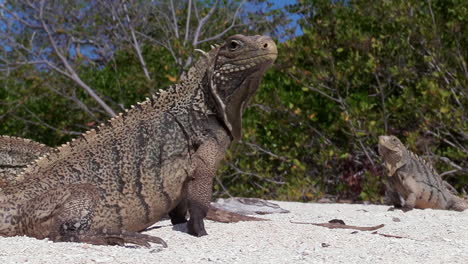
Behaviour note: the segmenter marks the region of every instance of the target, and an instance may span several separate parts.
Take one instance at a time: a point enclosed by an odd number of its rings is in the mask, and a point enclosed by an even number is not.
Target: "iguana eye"
[[[241,43],[239,41],[235,40],[231,40],[231,41],[228,46],[228,47],[230,51],[234,51],[241,47]]]

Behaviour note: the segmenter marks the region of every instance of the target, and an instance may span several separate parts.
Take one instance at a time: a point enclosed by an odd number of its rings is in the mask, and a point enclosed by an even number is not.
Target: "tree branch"
[[[183,45],[185,46],[188,40],[190,28],[191,11],[192,7],[192,0],[189,0],[188,5],[188,11],[186,24],[185,35]]]
[[[225,29],[225,30],[218,34],[214,36],[206,38],[206,39],[199,41],[198,40],[194,46],[196,46],[199,44],[206,42],[215,40],[220,38],[226,34],[228,32],[235,26],[235,22],[238,16],[239,12],[241,8],[246,2],[246,0],[243,0],[239,5],[234,14],[231,25]]]
[[[173,0],[170,0],[171,10],[172,15],[173,19],[173,23],[174,27],[173,27],[176,38],[179,39],[178,25],[178,21],[177,19],[174,5]]]
[[[132,39],[131,43],[134,48],[136,52],[142,68],[145,76],[149,82],[151,79],[146,64],[141,51],[140,46],[135,34],[135,31],[130,20],[127,7],[125,3],[123,5],[126,17],[128,23],[128,27],[130,31]]]
[[[45,1],[46,0],[42,0],[40,8],[39,19],[42,26],[48,37],[50,43],[55,53],[59,58],[70,75],[70,78],[74,81],[88,93],[107,113],[108,115],[112,117],[116,115],[116,113],[97,95],[91,87],[84,83],[75,71],[68,62],[58,47],[52,35],[52,33],[46,23],[43,17],[43,12]]]
[[[215,2],[210,10],[207,15],[200,20],[199,21],[197,28],[196,28],[192,43],[193,47],[196,47],[198,43],[198,41],[200,34],[202,28],[213,14],[218,4],[219,0],[215,0],[217,1]]]

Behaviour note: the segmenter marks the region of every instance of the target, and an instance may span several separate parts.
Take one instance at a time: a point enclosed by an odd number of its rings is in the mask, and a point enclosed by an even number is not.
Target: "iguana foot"
[[[203,220],[204,218],[207,214],[208,208],[203,207],[192,204],[192,206],[190,209],[190,218],[187,224],[188,233],[194,236],[199,237],[207,235],[207,233],[205,229]]]
[[[413,210],[413,207],[410,207],[404,206],[400,208],[403,212],[407,212]]]
[[[391,207],[387,210],[389,211],[393,211],[400,210],[404,212],[407,212],[413,210],[413,208],[412,207],[400,206],[402,207],[398,206],[393,206],[395,207]]]
[[[189,234],[194,236],[199,237],[207,235],[207,233],[205,229],[203,220],[206,216],[208,211],[208,206],[204,206],[197,202],[194,202],[189,200],[188,203],[189,212],[190,216],[189,220],[187,224],[187,230]],[[208,204],[209,206],[209,201]]]
[[[123,246],[126,244],[133,244],[145,247],[150,247],[150,243],[154,243],[162,245],[165,249],[167,247],[167,243],[162,239],[158,237],[148,235],[134,232],[122,231],[121,233],[115,234],[86,234],[77,236],[77,241],[73,239],[69,240],[76,242],[82,242],[97,245],[114,245]]]
[[[188,222],[187,226],[189,234],[194,236],[199,237],[203,236],[208,235],[204,227],[204,224],[203,219],[198,220],[200,221],[195,220],[194,221],[192,217]]]

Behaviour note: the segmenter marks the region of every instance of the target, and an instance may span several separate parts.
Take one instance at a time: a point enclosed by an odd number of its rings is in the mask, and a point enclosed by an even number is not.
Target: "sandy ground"
[[[292,211],[286,214],[264,215],[271,221],[232,223],[228,224],[206,221],[206,229],[210,235],[200,238],[192,237],[183,232],[185,225],[171,226],[169,221],[158,222],[148,233],[162,238],[169,244],[167,249],[155,244],[150,248],[107,246],[97,246],[74,243],[56,243],[24,237],[0,238],[0,263],[183,263],[468,263],[468,211],[460,212],[437,210],[415,210],[405,213],[398,211],[388,211],[388,206],[345,204],[327,204],[276,202],[283,208]],[[400,238],[387,237],[367,231],[358,231],[346,229],[329,229],[321,226],[294,224],[290,221],[323,223],[335,218],[342,219],[347,225],[364,226],[386,225],[377,233],[404,237]]]

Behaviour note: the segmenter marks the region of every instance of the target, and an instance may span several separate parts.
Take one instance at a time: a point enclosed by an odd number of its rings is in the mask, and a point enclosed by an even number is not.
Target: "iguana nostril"
[[[268,48],[268,43],[264,43],[263,46],[264,49]]]

